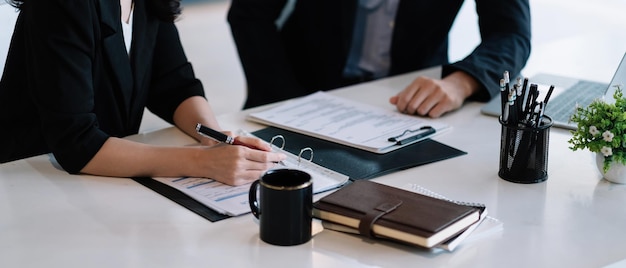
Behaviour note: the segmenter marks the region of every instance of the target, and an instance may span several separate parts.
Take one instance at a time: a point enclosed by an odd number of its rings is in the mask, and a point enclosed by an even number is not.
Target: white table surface
[[[463,245],[453,252],[431,251],[379,241],[365,241],[359,237],[325,230],[306,244],[289,247],[271,246],[259,240],[257,225],[250,214],[212,223],[164,197],[129,179],[66,174],[45,155],[0,165],[0,267],[322,267],[597,267],[610,265],[626,258],[626,185],[612,184],[601,178],[591,153],[584,151],[573,152],[568,147],[569,131],[553,128],[550,134],[548,180],[535,184],[516,184],[498,178],[500,126],[496,118],[479,114],[482,103],[468,103],[460,110],[440,119],[454,128],[434,139],[467,152],[466,155],[394,173],[375,179],[379,182],[400,187],[417,184],[450,198],[487,204],[489,215],[503,222],[503,231]],[[410,74],[346,88],[331,93],[391,109],[386,100],[416,75]],[[186,144],[194,142],[173,127],[134,136],[133,140],[163,144]],[[247,111],[219,116],[219,120],[225,129],[254,131],[262,126],[244,120]],[[438,75],[436,68],[426,74]]]

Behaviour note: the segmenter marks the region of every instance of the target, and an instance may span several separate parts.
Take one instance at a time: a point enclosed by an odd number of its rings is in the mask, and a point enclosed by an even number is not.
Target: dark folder
[[[182,206],[190,210],[200,216],[212,222],[215,222],[224,219],[228,218],[231,216],[221,214],[199,202],[188,196],[184,193],[178,190],[160,182],[152,179],[143,177],[145,178],[132,178],[137,182],[150,189],[173,201]]]
[[[275,135],[283,135],[285,142],[283,149],[297,156],[302,148],[310,147],[313,151],[313,162],[324,167],[341,173],[350,177],[351,180],[370,179],[389,173],[466,154],[465,152],[433,140],[429,139],[383,154],[378,154],[305,135],[274,127],[268,127],[251,133],[260,138],[269,142]]]
[[[308,147],[312,148],[314,153],[312,161],[321,166],[347,175],[352,180],[369,179],[399,170],[405,169],[466,154],[467,153],[435,141],[428,139],[385,154],[378,154],[315,138],[305,135],[273,127],[268,127],[251,133],[268,142],[276,135],[282,135],[285,140],[285,150],[293,154],[298,155],[301,149]],[[221,214],[202,204],[176,189],[150,178],[133,178],[139,183],[207,219],[213,222],[231,217]]]

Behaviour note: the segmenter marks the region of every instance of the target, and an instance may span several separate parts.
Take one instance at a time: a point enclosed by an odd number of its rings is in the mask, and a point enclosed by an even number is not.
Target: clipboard
[[[384,154],[379,154],[324,140],[276,127],[267,127],[250,133],[268,142],[276,135],[282,135],[286,141],[284,150],[297,155],[301,148],[310,147],[315,152],[315,156],[312,160],[315,164],[348,176],[351,180],[372,179],[392,172],[468,154],[463,151],[438,142],[431,139],[426,139]]]
[[[340,97],[321,91],[302,97],[289,100],[265,110],[248,114],[247,120],[299,133],[366,151],[378,154],[385,154],[402,148],[442,133],[452,128],[439,120],[418,117]]]

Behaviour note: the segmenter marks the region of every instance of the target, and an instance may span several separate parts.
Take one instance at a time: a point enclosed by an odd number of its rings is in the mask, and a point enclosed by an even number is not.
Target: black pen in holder
[[[550,117],[543,115],[538,124],[508,124],[500,118],[500,122],[502,126],[501,135],[500,164],[498,175],[505,180],[517,183],[537,183],[547,180],[549,134],[552,121]]]

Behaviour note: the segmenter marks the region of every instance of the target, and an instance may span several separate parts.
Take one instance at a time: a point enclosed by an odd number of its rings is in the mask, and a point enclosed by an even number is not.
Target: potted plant
[[[577,129],[572,132],[573,136],[569,141],[572,151],[587,149],[592,152],[596,153],[598,167],[604,178],[610,181],[618,183],[626,183],[626,98],[624,98],[621,85],[613,85],[616,89],[613,95],[614,102],[607,102],[600,99],[594,100],[588,107],[576,107],[575,113],[570,120],[578,125]]]

